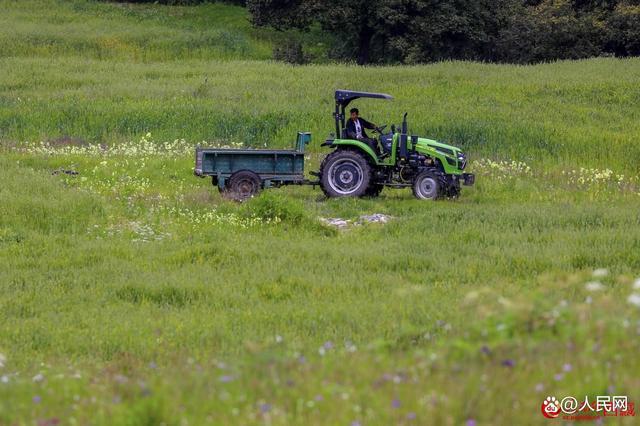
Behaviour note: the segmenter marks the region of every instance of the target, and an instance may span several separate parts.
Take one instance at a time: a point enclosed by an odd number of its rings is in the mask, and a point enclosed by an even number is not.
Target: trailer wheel
[[[365,195],[371,179],[371,167],[364,155],[356,151],[344,149],[340,149],[331,153],[323,160],[320,170],[320,184],[321,188],[327,197],[360,197]]]
[[[261,178],[255,173],[244,169],[243,171],[239,171],[232,174],[222,192],[225,197],[240,202],[242,202],[258,194],[261,188]]]
[[[415,179],[412,187],[414,196],[418,199],[423,200],[437,200],[441,195],[441,186],[437,175],[429,171],[426,171],[419,174]]]

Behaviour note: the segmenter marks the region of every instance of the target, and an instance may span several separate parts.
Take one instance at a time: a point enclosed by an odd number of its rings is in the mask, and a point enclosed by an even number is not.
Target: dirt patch
[[[77,147],[84,146],[88,146],[89,144],[87,141],[81,138],[68,136],[62,136],[55,139],[49,140],[47,142],[49,146],[54,147],[77,146]]]

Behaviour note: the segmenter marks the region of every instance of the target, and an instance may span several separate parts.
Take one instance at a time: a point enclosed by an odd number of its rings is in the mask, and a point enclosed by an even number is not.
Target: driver
[[[378,154],[378,144],[376,140],[368,137],[365,131],[367,129],[377,130],[377,126],[375,124],[371,123],[364,119],[359,117],[359,110],[353,107],[350,111],[350,118],[347,122],[346,127],[347,138],[354,139],[366,143]]]

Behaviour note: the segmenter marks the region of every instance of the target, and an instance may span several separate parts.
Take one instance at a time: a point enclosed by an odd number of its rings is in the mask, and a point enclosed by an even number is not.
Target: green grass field
[[[0,424],[159,425],[211,424],[444,425],[542,424],[541,403],[545,397],[623,395],[640,403],[640,167],[640,59],[598,59],[523,67],[456,62],[412,67],[360,67],[336,64],[295,67],[266,60],[278,35],[250,29],[240,8],[216,4],[194,8],[152,6],[136,7],[80,1],[0,1],[0,359]],[[198,144],[284,147],[292,144],[297,130],[314,132],[307,170],[315,170],[326,151],[318,145],[332,130],[332,93],[337,88],[383,91],[396,95],[394,102],[359,102],[360,109],[375,122],[396,122],[408,110],[411,131],[462,146],[470,154],[478,185],[465,189],[460,199],[430,203],[414,200],[408,190],[384,190],[380,198],[325,200],[320,190],[304,187],[272,190],[242,205],[224,201],[208,181],[193,177],[193,148]],[[353,225],[340,231],[323,224],[319,218],[357,219],[374,212],[393,216],[388,224]],[[635,424],[633,416],[604,423]]]

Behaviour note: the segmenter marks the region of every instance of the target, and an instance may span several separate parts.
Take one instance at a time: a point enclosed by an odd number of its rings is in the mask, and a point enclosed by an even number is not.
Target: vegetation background
[[[587,58],[601,55],[626,57],[640,54],[640,2],[636,0],[345,0],[236,0],[229,2],[246,6],[255,25],[272,27],[285,31],[293,29],[322,31],[328,42],[318,55],[318,51],[305,54],[303,42],[296,34],[291,32],[274,51],[275,57],[296,63],[329,59],[356,60],[359,64],[372,63],[418,63],[457,59],[517,63],[530,63],[550,60]],[[163,0],[163,4],[204,4],[211,0]],[[131,0],[132,3],[151,3],[153,0]]]
[[[601,58],[524,66],[453,61],[428,65],[364,67],[334,62],[300,66],[271,61],[274,49],[294,36],[320,57],[329,47],[318,22],[306,33],[253,27],[246,8],[222,4],[187,6],[139,5],[73,0],[0,1],[0,424],[363,424],[540,424],[540,403],[549,395],[595,401],[596,395],[625,395],[638,403],[640,312],[640,148],[640,61],[636,58]],[[318,145],[331,130],[332,93],[337,88],[384,91],[395,95],[395,101],[357,103],[375,122],[396,122],[408,110],[411,131],[465,147],[478,181],[457,200],[422,204],[405,191],[385,190],[380,198],[327,200],[309,187],[272,190],[242,205],[223,201],[209,183],[192,176],[194,146],[292,146],[297,130],[314,132],[306,170],[315,170],[326,151]],[[384,213],[394,218],[387,224],[358,224],[361,214]],[[347,229],[328,228],[319,218],[349,219]],[[634,424],[634,417],[617,418],[619,424]]]

